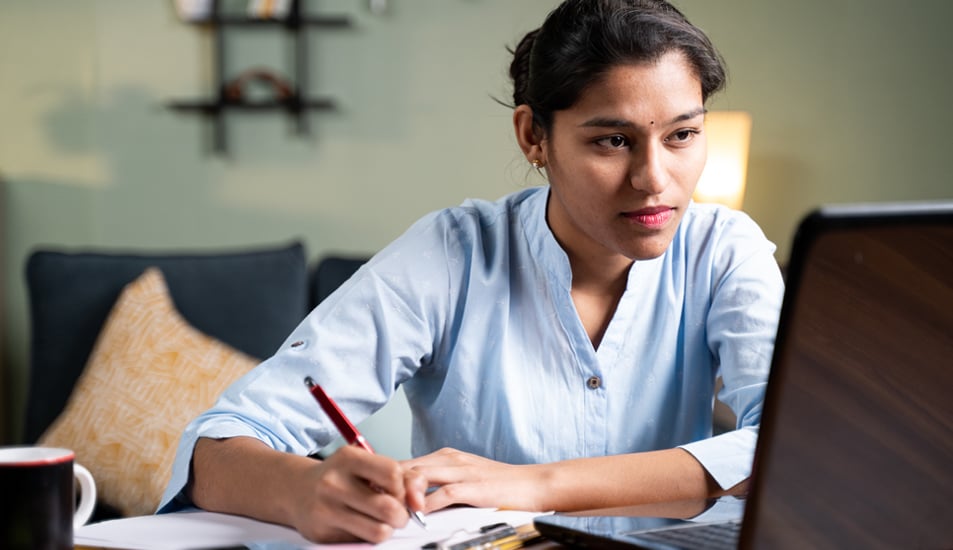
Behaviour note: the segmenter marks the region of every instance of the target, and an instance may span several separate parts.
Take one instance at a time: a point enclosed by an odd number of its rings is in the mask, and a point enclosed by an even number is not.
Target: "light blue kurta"
[[[749,476],[784,285],[770,243],[747,215],[712,205],[691,204],[667,252],[657,259],[633,263],[627,287],[598,349],[594,349],[573,306],[569,260],[544,221],[548,187],[521,190],[496,202],[475,201],[427,215],[376,256],[302,322],[276,354],[230,387],[213,407],[187,426],[161,510],[175,509],[186,503],[180,493],[186,482],[193,445],[198,437],[252,436],[279,450],[309,455],[338,435],[302,382],[307,375],[318,381],[356,424],[381,407],[402,384],[413,414],[412,452],[415,456],[448,446],[510,463],[535,463],[679,447],[691,452],[724,488]],[[737,413],[738,429],[712,438],[713,391],[718,374],[725,382],[720,398]]]

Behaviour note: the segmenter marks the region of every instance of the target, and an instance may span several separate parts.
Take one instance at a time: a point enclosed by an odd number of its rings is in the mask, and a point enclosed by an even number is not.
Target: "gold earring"
[[[532,159],[531,164],[540,176],[544,178],[547,177],[543,173],[541,169],[544,165],[544,164],[541,160],[537,159]]]

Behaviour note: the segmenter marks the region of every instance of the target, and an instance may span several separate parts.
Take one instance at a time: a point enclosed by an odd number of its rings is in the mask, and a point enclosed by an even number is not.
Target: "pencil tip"
[[[416,522],[421,527],[426,530],[427,529],[427,525],[424,519],[424,514],[420,511],[412,511],[411,514],[412,518],[414,518]]]

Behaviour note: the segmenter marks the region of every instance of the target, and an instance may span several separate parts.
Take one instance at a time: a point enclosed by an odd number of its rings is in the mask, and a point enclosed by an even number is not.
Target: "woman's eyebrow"
[[[639,125],[629,120],[609,117],[595,117],[580,123],[580,127],[624,128],[638,128]],[[693,119],[708,112],[703,106],[692,110],[676,116],[665,124],[666,126]]]
[[[668,124],[672,124],[685,121],[690,120],[707,113],[707,109],[702,106],[688,112],[678,116],[671,120]]]

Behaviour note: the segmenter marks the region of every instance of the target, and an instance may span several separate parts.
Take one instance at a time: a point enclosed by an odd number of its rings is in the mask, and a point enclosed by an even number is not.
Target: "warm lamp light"
[[[708,159],[693,197],[696,202],[716,202],[740,211],[743,202],[752,119],[749,113],[741,111],[713,111],[706,114],[705,121],[705,131],[707,135],[708,151]]]

